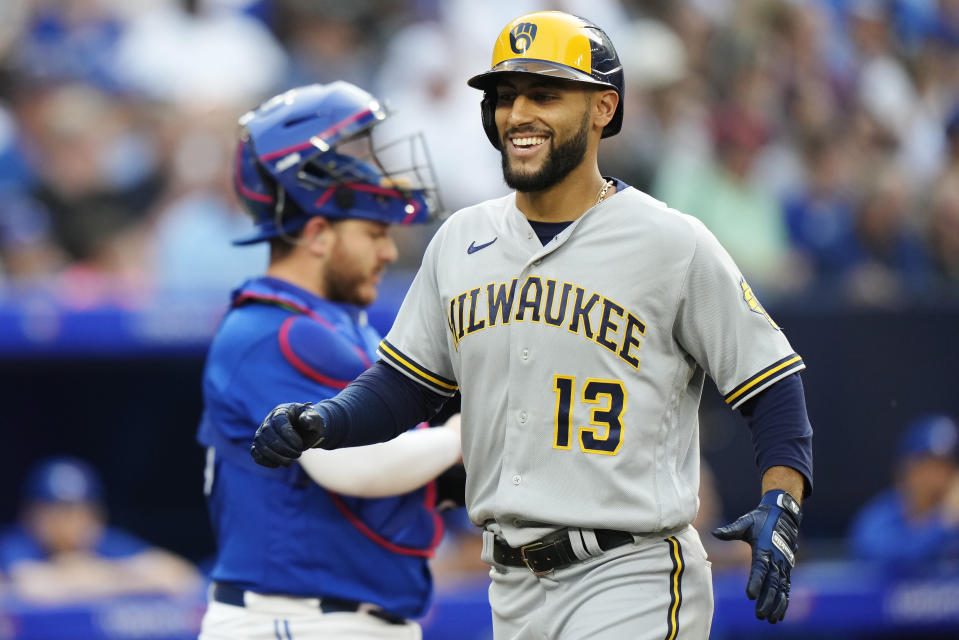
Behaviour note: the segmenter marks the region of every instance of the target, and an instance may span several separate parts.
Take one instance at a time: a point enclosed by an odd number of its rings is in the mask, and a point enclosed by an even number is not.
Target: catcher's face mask
[[[366,219],[389,224],[424,223],[439,214],[440,205],[435,176],[423,137],[419,134],[409,135],[384,144],[377,139],[376,127],[388,117],[387,111],[372,95],[346,82],[335,82],[328,85],[309,85],[277,96],[239,119],[242,130],[237,152],[234,180],[236,191],[257,225],[253,234],[234,243],[247,244],[295,232],[312,216]]]

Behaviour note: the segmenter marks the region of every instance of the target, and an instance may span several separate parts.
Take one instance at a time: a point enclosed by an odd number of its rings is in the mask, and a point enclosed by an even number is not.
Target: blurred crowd
[[[301,84],[344,79],[368,88],[392,105],[396,127],[424,131],[449,210],[505,193],[497,156],[479,126],[479,95],[464,79],[488,67],[492,41],[505,22],[529,10],[560,9],[583,15],[605,28],[618,48],[626,76],[624,132],[603,143],[601,169],[704,221],[726,246],[764,299],[892,307],[959,299],[959,0],[391,0],[4,0],[0,5],[0,283],[50,288],[76,306],[134,302],[162,290],[224,289],[261,270],[267,258],[262,247],[235,249],[228,242],[249,228],[229,185],[237,117],[277,91]],[[398,239],[407,245],[401,267],[414,268],[427,238],[419,231]]]
[[[78,457],[57,455],[36,460],[22,482],[16,522],[0,523],[0,603],[4,595],[47,606],[141,593],[196,597],[206,582],[204,561],[199,569],[178,554],[154,545],[111,522],[103,478],[92,464]],[[959,426],[951,415],[932,413],[917,416],[901,428],[898,443],[889,443],[895,454],[888,484],[853,512],[844,549],[836,555],[849,560],[869,562],[892,572],[919,574],[959,571]],[[461,507],[444,511],[445,536],[431,564],[440,591],[483,579],[490,569],[481,559],[482,538]],[[695,522],[714,570],[744,571],[751,562],[751,548],[743,542],[722,542],[709,533],[729,519],[720,492],[721,483],[705,459],[701,471],[698,513]],[[823,558],[799,545],[803,561]]]
[[[153,545],[131,533],[110,524],[104,485],[99,472],[87,461],[71,456],[53,456],[36,461],[22,484],[17,521],[0,529],[0,596],[6,592],[19,599],[49,605],[135,594],[149,593],[176,596],[198,593],[203,583],[203,577],[192,564],[174,553]]]

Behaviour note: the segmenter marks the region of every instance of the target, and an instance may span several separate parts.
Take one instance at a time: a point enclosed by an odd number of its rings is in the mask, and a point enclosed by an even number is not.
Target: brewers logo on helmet
[[[435,178],[423,137],[416,134],[381,145],[373,143],[374,129],[389,116],[383,105],[369,93],[347,82],[338,81],[326,85],[316,84],[293,89],[270,100],[239,118],[242,131],[236,154],[234,173],[234,188],[256,225],[253,233],[233,244],[249,244],[277,237],[286,237],[302,228],[311,217],[360,218],[391,224],[425,223],[437,213],[439,204]]]
[[[613,117],[603,130],[602,137],[612,136],[620,131],[623,116],[624,81],[621,63],[610,39],[602,29],[585,19],[558,11],[542,11],[528,14],[515,19],[502,30],[494,45],[491,69],[467,80],[470,86],[485,91],[481,106],[484,129],[493,146],[499,149],[500,144],[494,119],[496,82],[501,73],[529,73],[594,85],[615,90],[619,96],[619,103]]]

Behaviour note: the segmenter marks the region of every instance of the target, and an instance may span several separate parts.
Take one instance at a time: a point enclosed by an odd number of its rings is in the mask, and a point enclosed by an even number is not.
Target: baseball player
[[[276,97],[242,117],[234,174],[235,189],[256,223],[255,231],[236,244],[270,242],[270,262],[265,276],[248,280],[232,293],[232,304],[211,345],[203,379],[204,409],[197,440],[208,448],[205,487],[218,547],[201,640],[345,638],[420,638],[421,629],[408,619],[424,615],[432,589],[428,561],[443,532],[434,507],[440,496],[434,478],[456,463],[460,455],[457,417],[444,427],[416,429],[385,444],[338,451],[312,451],[295,466],[278,473],[261,468],[249,458],[249,443],[263,415],[284,397],[329,398],[372,363],[380,336],[368,323],[363,308],[374,301],[383,268],[398,256],[388,225],[425,222],[436,209],[424,165],[415,162],[421,138],[399,140],[391,149],[410,149],[410,163],[403,178],[391,171],[372,143],[373,130],[388,114],[369,93],[345,82],[299,87]]]
[[[720,538],[746,540],[754,549],[747,590],[759,617],[773,623],[784,618],[801,517],[800,500],[812,490],[811,435],[800,377],[805,364],[761,305],[729,256],[702,223],[599,171],[597,157],[600,139],[618,133],[623,117],[623,71],[606,33],[586,20],[560,12],[537,12],[517,18],[503,29],[494,46],[491,69],[468,80],[482,92],[482,124],[493,146],[501,152],[504,178],[515,193],[455,212],[436,233],[392,328],[379,347],[380,361],[334,398],[315,405],[290,403],[278,406],[264,420],[253,441],[252,457],[268,468],[292,463],[303,449],[351,446],[392,437],[409,421],[423,418],[455,390],[462,392],[462,445],[467,474],[466,502],[471,521],[484,528],[484,558],[492,564],[490,594],[495,638],[703,639],[708,636],[713,606],[710,568],[696,531],[689,525],[696,514],[699,477],[698,408],[706,374],[714,380],[730,407],[739,410],[751,425],[763,495],[757,508],[716,532]]]

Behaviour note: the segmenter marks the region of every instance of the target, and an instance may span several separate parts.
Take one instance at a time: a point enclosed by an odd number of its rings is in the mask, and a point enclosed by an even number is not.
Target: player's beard
[[[370,282],[374,274],[370,272],[348,256],[340,254],[334,254],[328,264],[324,274],[325,296],[329,301],[346,303],[366,307],[374,302],[377,294],[376,286]]]
[[[505,140],[501,152],[501,161],[504,179],[509,187],[521,192],[534,192],[546,189],[560,182],[582,162],[587,150],[589,127],[589,114],[585,113],[580,128],[570,139],[555,145],[555,138],[550,138],[550,148],[541,168],[537,172],[529,173],[514,171],[511,167]]]

